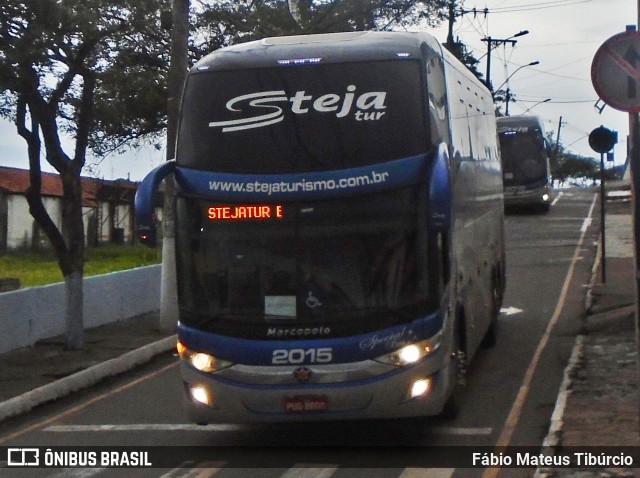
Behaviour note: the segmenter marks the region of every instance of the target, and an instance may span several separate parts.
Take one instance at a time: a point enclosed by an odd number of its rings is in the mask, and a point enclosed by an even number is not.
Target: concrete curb
[[[543,447],[556,447],[560,445],[560,441],[563,425],[563,417],[566,406],[567,399],[571,391],[573,380],[572,378],[583,356],[585,336],[580,334],[576,339],[572,353],[563,375],[563,379],[551,419],[549,432],[543,443]]]
[[[563,429],[563,419],[568,397],[570,394],[573,381],[572,377],[583,355],[585,335],[578,335],[576,339],[572,353],[568,363],[564,371],[563,378],[551,418],[550,425],[548,433],[543,442],[542,446],[546,449],[559,447]],[[538,467],[533,478],[549,478],[553,475],[549,468],[545,467]]]
[[[74,392],[91,386],[108,377],[123,373],[149,361],[156,356],[171,350],[175,345],[178,335],[172,335],[117,357],[95,365],[51,383],[42,386],[0,403],[0,421],[10,417],[18,415],[44,403],[61,398]]]
[[[585,335],[581,334],[576,337],[568,364],[565,368],[557,399],[551,416],[549,429],[542,445],[545,448],[555,448],[559,446],[563,431],[565,406],[573,384],[573,377],[582,357],[584,348]],[[588,315],[593,305],[593,290],[597,281],[597,275],[601,260],[602,252],[602,243],[598,240],[596,256],[592,265],[590,281],[587,287],[585,302],[585,311]],[[534,478],[547,478],[553,476],[552,471],[546,467],[541,467],[536,469]]]

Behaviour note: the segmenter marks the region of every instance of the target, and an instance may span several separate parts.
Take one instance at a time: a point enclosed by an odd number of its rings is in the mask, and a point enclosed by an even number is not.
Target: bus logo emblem
[[[297,91],[293,96],[288,97],[283,90],[278,90],[258,92],[237,96],[226,102],[226,108],[229,112],[238,113],[248,111],[252,116],[230,120],[209,122],[209,127],[214,128],[221,127],[223,132],[239,131],[267,126],[283,121],[285,113],[283,108],[274,103],[290,104],[289,111],[296,114],[305,114],[312,110],[321,113],[334,113],[337,118],[343,118],[351,113],[356,121],[378,121],[385,113],[387,91],[374,91],[356,94],[356,85],[349,85],[346,92],[342,95],[331,93],[315,98],[304,90]],[[353,113],[354,106],[356,111]]]
[[[297,381],[301,383],[307,383],[309,380],[312,372],[306,367],[299,367],[299,368],[294,369],[293,374]]]

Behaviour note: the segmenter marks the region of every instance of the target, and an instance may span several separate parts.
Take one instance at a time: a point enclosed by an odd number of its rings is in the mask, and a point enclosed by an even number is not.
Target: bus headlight
[[[393,352],[381,356],[374,359],[376,361],[400,367],[416,363],[433,352],[440,346],[441,336],[440,332],[429,339],[407,345]]]
[[[232,362],[218,358],[212,355],[202,352],[193,351],[187,348],[183,343],[179,341],[176,348],[181,359],[187,361],[192,366],[201,372],[210,373],[215,372],[233,365]]]

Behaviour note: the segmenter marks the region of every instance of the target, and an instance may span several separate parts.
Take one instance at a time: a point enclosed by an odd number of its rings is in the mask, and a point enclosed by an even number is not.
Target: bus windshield
[[[424,91],[419,60],[391,60],[385,61],[332,64],[284,65],[267,68],[224,71],[202,71],[190,75],[185,90],[178,139],[178,166],[226,173],[275,174],[335,170],[374,164],[424,153],[429,150],[424,113]]]
[[[425,315],[437,306],[429,291],[425,211],[427,195],[423,186],[411,186],[395,190],[347,198],[282,204],[221,204],[199,199],[180,198],[178,202],[178,250],[181,322],[203,329],[234,335],[256,335],[277,326],[313,327],[320,325],[332,328],[332,333],[373,330],[392,321],[401,322],[403,317]]]
[[[506,187],[525,185],[546,179],[548,174],[545,144],[539,131],[525,127],[523,131],[506,130],[499,133],[501,153],[503,165],[504,183]]]

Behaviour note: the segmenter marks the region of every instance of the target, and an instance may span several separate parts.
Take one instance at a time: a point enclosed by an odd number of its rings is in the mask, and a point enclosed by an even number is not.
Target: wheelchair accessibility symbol
[[[311,291],[308,291],[308,296],[306,300],[306,304],[308,308],[314,309],[318,307],[322,306],[322,304],[317,297],[315,297]]]

